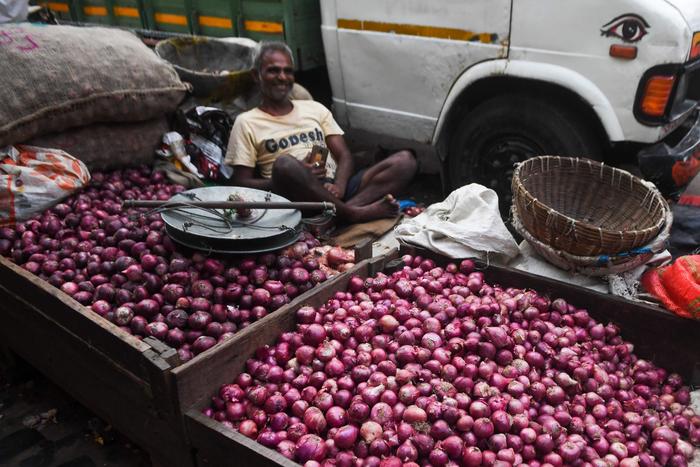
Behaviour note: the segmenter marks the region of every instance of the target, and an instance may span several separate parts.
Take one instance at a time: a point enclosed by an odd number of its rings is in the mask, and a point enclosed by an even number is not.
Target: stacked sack
[[[162,136],[168,129],[166,115],[175,110],[186,94],[188,86],[181,81],[172,66],[158,57],[132,33],[115,29],[23,24],[0,25],[0,34],[4,39],[0,47],[0,80],[3,84],[0,93],[0,146],[24,143],[43,147],[61,149],[83,161],[90,170],[104,170],[151,163]]]

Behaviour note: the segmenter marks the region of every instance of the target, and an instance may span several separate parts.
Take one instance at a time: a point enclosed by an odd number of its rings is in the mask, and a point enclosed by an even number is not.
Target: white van
[[[657,143],[686,121],[700,101],[700,0],[321,0],[323,39],[333,94],[334,111],[338,121],[346,126],[433,144],[443,164],[443,178],[451,188],[474,180],[507,194],[513,163],[536,154],[574,155],[600,158],[615,142]]]

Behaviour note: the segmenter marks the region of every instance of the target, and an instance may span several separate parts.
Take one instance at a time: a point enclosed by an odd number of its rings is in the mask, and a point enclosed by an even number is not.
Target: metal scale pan
[[[301,212],[294,209],[253,209],[249,217],[243,218],[233,215],[229,224],[216,213],[223,215],[224,210],[220,209],[215,210],[195,207],[179,207],[163,210],[161,214],[168,235],[175,241],[190,248],[211,252],[232,254],[257,253],[272,251],[286,247],[298,241],[301,233]],[[171,198],[169,202],[206,201],[226,201],[231,194],[237,194],[246,201],[255,202],[288,202],[286,198],[264,191],[241,187],[216,186],[193,189],[177,194]]]

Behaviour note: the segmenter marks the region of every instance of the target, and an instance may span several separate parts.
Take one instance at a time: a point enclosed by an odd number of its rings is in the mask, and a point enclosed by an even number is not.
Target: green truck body
[[[283,40],[293,49],[299,70],[314,69],[324,64],[324,54],[320,28],[321,21],[319,0],[52,0],[43,4],[52,11],[59,21],[111,26],[164,33],[189,34],[216,37],[247,37],[257,41],[268,40]]]

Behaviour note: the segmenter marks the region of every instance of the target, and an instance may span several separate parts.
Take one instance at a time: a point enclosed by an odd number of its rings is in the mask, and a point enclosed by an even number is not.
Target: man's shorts
[[[363,168],[354,174],[348,181],[343,199],[346,202],[356,195],[358,193],[362,180],[362,178],[367,169]]]
[[[348,201],[357,194],[361,185],[363,175],[366,172],[367,168],[363,168],[350,177],[347,184],[345,193],[341,201],[347,202]],[[334,179],[326,178],[324,181],[327,183],[334,183]]]

